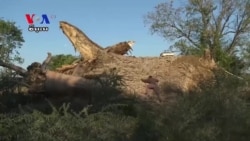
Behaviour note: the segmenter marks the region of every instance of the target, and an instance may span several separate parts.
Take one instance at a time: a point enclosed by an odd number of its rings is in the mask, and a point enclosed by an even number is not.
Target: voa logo
[[[54,19],[57,17],[54,15],[48,16],[47,14],[43,14],[40,16],[35,15],[37,14],[25,14],[26,20],[29,25],[28,30],[28,31],[32,32],[34,31],[38,33],[39,32],[44,31],[48,31],[49,29],[48,25],[50,24],[50,19]],[[39,23],[40,25],[44,25],[42,26],[35,26],[35,23]]]

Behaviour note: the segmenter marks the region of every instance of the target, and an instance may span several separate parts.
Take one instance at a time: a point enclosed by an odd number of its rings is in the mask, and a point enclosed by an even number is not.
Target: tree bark
[[[200,58],[192,56],[174,57],[169,60],[165,57],[161,58],[157,57],[140,57],[122,56],[121,51],[117,51],[117,48],[114,47],[110,50],[116,50],[116,51],[107,52],[111,48],[104,49],[89,39],[86,34],[85,34],[76,27],[66,22],[60,22],[61,28],[63,32],[69,39],[73,44],[75,49],[78,50],[83,57],[85,61],[79,63],[75,68],[77,68],[77,72],[72,68],[71,72],[67,71],[68,74],[72,74],[85,77],[92,76],[100,76],[107,71],[115,68],[120,76],[123,76],[126,84],[125,90],[134,93],[134,92],[140,95],[144,92],[144,85],[140,80],[149,76],[153,76],[154,78],[158,79],[160,84],[165,85],[169,88],[167,92],[173,91],[177,91],[185,93],[197,88],[199,84],[208,79],[212,78],[213,74],[211,70],[216,66],[209,56],[205,56]],[[209,55],[206,52],[205,55]],[[94,61],[88,61],[90,60],[96,60]]]
[[[110,52],[121,55],[128,54],[129,51],[131,54],[132,49],[133,51],[132,46],[134,45],[135,41],[127,41],[125,42],[121,42],[116,44],[112,46],[109,46],[104,49],[105,51]]]
[[[113,51],[109,52],[92,41],[81,31],[76,27],[66,22],[60,22],[61,29],[73,44],[75,49],[78,50],[84,59],[71,69],[67,70],[68,75],[52,71],[46,70],[46,67],[51,58],[51,53],[49,53],[45,61],[41,64],[37,62],[32,63],[26,70],[20,67],[0,61],[0,65],[17,71],[20,75],[24,76],[31,86],[30,92],[44,92],[53,95],[69,94],[72,95],[75,93],[83,92],[90,92],[93,86],[99,85],[95,80],[88,80],[91,79],[100,78],[108,74],[119,76],[122,76],[125,83],[124,87],[124,91],[131,93],[135,93],[139,96],[144,96],[145,89],[144,84],[140,79],[150,76],[159,80],[159,84],[161,91],[167,93],[176,92],[187,93],[196,89],[199,88],[199,84],[204,82],[213,78],[213,74],[212,70],[216,67],[207,49],[203,57],[187,56],[164,58],[166,57],[139,57],[123,56],[122,54]],[[112,74],[110,70],[115,70],[116,74]]]
[[[103,52],[102,47],[97,44],[90,39],[80,30],[76,27],[64,21],[61,21],[60,23],[60,27],[65,35],[67,36],[75,48],[75,49],[79,51],[81,55],[86,61],[90,62],[94,61],[99,54]]]

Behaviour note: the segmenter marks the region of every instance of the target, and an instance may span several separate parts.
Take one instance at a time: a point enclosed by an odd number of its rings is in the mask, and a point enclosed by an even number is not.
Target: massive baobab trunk
[[[182,56],[166,58],[164,57],[140,57],[122,56],[132,49],[134,41],[122,42],[106,48],[103,48],[99,45],[91,40],[78,28],[66,22],[60,22],[60,27],[65,35],[66,35],[73,45],[76,50],[80,52],[80,53],[84,60],[71,65],[63,66],[62,68],[58,68],[57,72],[50,71],[46,70],[46,66],[51,58],[51,54],[49,54],[43,64],[37,63],[38,62],[33,63],[29,66],[27,71],[23,68],[0,61],[0,66],[7,67],[16,71],[25,78],[25,82],[30,86],[30,92],[44,92],[48,94],[55,95],[67,94],[72,95],[78,93],[82,93],[88,97],[88,94],[91,93],[91,87],[99,84],[94,80],[89,79],[94,78],[101,76],[104,73],[111,69],[116,70],[119,76],[122,76],[126,84],[124,88],[125,91],[135,93],[142,96],[146,85],[140,79],[152,76],[159,80],[160,86],[164,84],[164,90],[167,92],[177,92],[186,93],[199,88],[199,84],[211,79],[214,75],[212,70],[216,68],[216,65],[206,49],[206,51],[202,57],[188,56]],[[162,91],[163,87],[161,87]]]
[[[107,52],[108,49],[104,49],[96,43],[90,40],[81,30],[74,26],[66,22],[60,22],[60,27],[65,35],[67,36],[72,43],[75,49],[78,50],[84,59],[84,60],[73,67],[69,70],[65,71],[65,73],[86,77],[90,75],[98,75],[102,73],[107,69],[111,69],[115,68],[118,70],[118,74],[123,76],[125,81],[127,85],[126,90],[132,91],[139,94],[143,93],[144,85],[140,80],[150,75],[160,80],[160,84],[165,84],[167,87],[169,92],[172,91],[176,91],[185,93],[193,90],[199,87],[199,84],[214,77],[212,71],[216,66],[212,58],[205,53],[203,57],[187,56],[173,57],[169,59],[157,57],[138,57],[123,56],[124,53],[118,53],[119,51]]]

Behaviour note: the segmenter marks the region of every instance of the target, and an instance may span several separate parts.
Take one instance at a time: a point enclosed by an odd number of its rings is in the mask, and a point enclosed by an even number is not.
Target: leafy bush
[[[248,102],[240,96],[240,89],[243,85],[241,81],[231,77],[225,76],[218,74],[216,84],[212,89],[205,89],[200,93],[195,93],[181,97],[177,100],[177,104],[171,107],[169,107],[167,103],[157,110],[155,110],[153,116],[149,117],[155,122],[149,127],[157,126],[154,129],[154,133],[158,133],[158,140],[179,141],[198,141],[202,140],[209,141],[245,141],[250,139],[250,111]],[[143,118],[138,120],[145,120]]]
[[[168,134],[167,137],[171,140],[179,140],[186,141],[193,140],[191,141],[202,140],[220,141],[241,140],[246,140],[250,138],[249,134],[250,120],[250,113],[249,108],[244,101],[240,99],[232,93],[208,93],[203,95],[197,96],[188,96],[181,98],[176,106],[170,112],[169,110],[163,120],[166,126],[164,131]]]
[[[133,129],[137,122],[136,118],[129,116],[113,114],[112,112],[101,112],[93,114],[88,115],[86,107],[81,112],[77,113],[70,111],[70,107],[68,104],[64,104],[59,110],[53,107],[53,112],[48,115],[42,113],[38,111],[35,111],[31,113],[17,114],[0,114],[0,133],[1,137],[0,140],[6,140],[32,141],[36,140],[37,141],[42,140],[40,141],[48,140],[46,141],[61,140],[72,140],[105,141],[127,140],[131,137],[133,133]]]

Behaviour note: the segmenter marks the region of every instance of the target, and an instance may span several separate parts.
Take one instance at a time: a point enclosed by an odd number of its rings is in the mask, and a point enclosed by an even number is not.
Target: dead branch
[[[50,52],[46,53],[49,55],[47,57],[43,62],[41,67],[43,72],[44,71],[45,71],[48,65],[52,58],[52,54]]]
[[[196,47],[199,47],[199,45],[188,35],[185,31],[178,27],[178,25],[174,24],[172,27],[178,32],[181,34],[180,37],[184,37],[191,43]]]
[[[104,49],[106,52],[110,52],[121,55],[128,54],[128,51],[133,50],[132,47],[134,45],[135,41],[129,41],[125,42],[120,42],[112,46],[109,46]]]
[[[249,19],[247,9],[244,9],[243,13],[241,15],[237,15],[236,18],[236,26],[235,33],[231,42],[229,46],[226,51],[231,55],[237,44],[237,41],[240,36],[241,34],[242,36],[242,31],[245,30],[245,27],[243,26],[246,19]],[[241,17],[240,19],[238,18]],[[249,26],[249,23],[248,24]]]
[[[26,71],[27,72],[26,70],[19,66],[12,64],[6,63],[1,60],[0,61],[0,66],[13,70],[18,74],[22,76],[26,76],[27,75]]]
[[[221,70],[228,74],[241,80],[243,80],[245,79],[241,77],[229,72],[223,68],[221,66],[220,68]]]
[[[64,65],[61,67],[56,69],[56,71],[60,72],[64,72],[71,69],[75,68],[77,65],[78,64],[73,64],[71,65]]]

